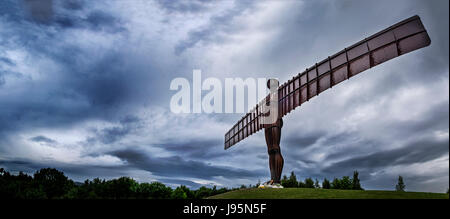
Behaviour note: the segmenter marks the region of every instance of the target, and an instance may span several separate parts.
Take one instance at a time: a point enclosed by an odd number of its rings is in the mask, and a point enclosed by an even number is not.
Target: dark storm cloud
[[[220,139],[212,140],[189,140],[181,142],[178,142],[174,139],[166,141],[170,143],[158,144],[154,146],[162,148],[168,151],[174,152],[178,154],[182,154],[186,157],[196,159],[212,159],[223,156],[226,156],[227,154],[223,149],[223,143]]]
[[[303,133],[299,132],[301,133],[296,133],[296,135],[289,136],[285,141],[286,147],[293,148],[306,148],[312,145],[318,141],[325,133],[321,132],[311,133]]]
[[[252,171],[231,167],[210,165],[202,162],[191,160],[186,160],[180,156],[163,157],[147,156],[145,152],[131,149],[126,149],[128,150],[114,151],[109,154],[119,157],[119,158],[127,161],[129,166],[148,171],[157,176],[176,177],[192,177],[204,179],[211,179],[214,177],[236,178],[249,177],[256,177],[261,175],[263,171]]]
[[[50,163],[33,161],[25,159],[20,159],[4,160],[0,159],[0,167],[6,167],[7,170],[14,173],[21,171],[29,174],[33,174],[38,170],[42,168],[55,168],[63,172],[72,179],[76,181],[82,182],[87,179],[91,179],[99,177],[102,179],[105,178],[109,179],[112,178],[117,178],[123,176],[127,176],[128,172],[136,169],[134,165],[120,166],[108,166],[90,165],[80,164],[76,165],[54,162]],[[175,186],[180,185],[185,185],[191,188],[196,189],[204,185],[189,180],[176,178],[162,177],[158,177],[155,181],[161,182],[166,184],[170,184]],[[173,177],[179,177],[178,174]]]
[[[449,143],[448,139],[442,140],[427,139],[420,141],[414,142],[397,149],[388,150],[374,153],[364,156],[360,156],[339,162],[333,163],[328,167],[322,170],[325,172],[331,173],[353,168],[359,170],[363,169],[369,171],[393,166],[427,162],[441,157],[448,153],[448,149]]]
[[[127,175],[127,171],[129,171],[129,168],[120,166],[101,166],[97,165],[75,164],[70,164],[51,161],[35,161],[27,159],[12,158],[7,160],[0,159],[0,166],[5,167],[9,171],[13,172],[17,172],[22,171],[29,174],[33,174],[40,169],[45,168],[54,168],[64,172],[70,178],[76,181],[80,181],[81,182],[89,178],[96,178],[101,176],[101,178],[116,178]]]
[[[449,104],[448,100],[433,106],[420,117],[413,121],[397,121],[390,124],[393,128],[392,128],[396,134],[397,138],[405,138],[412,133],[422,134],[431,133],[436,132],[434,131],[448,130],[449,112]]]
[[[71,28],[88,29],[93,31],[113,33],[120,32],[124,32],[127,30],[123,26],[123,21],[116,17],[103,11],[95,10],[89,13],[86,17],[80,17],[75,14],[67,13],[59,13],[55,15],[52,23],[48,24],[57,26],[61,28]]]
[[[92,11],[87,17],[84,21],[88,24],[91,29],[96,30],[107,30],[111,32],[118,31],[124,31],[125,29],[120,26],[120,20],[110,14],[100,11]]]
[[[56,143],[56,141],[50,138],[40,135],[41,136],[36,136],[32,138],[28,139],[34,142],[39,142],[51,144],[49,143]]]
[[[80,10],[84,7],[85,3],[85,1],[83,0],[66,0],[62,2],[63,7],[70,10]]]
[[[100,138],[101,142],[105,144],[109,144],[114,142],[128,134],[130,131],[129,129],[122,127],[113,127],[111,128],[106,128],[102,130],[101,131]]]
[[[174,179],[166,178],[161,178],[157,180],[159,181],[166,184],[184,185],[194,189],[196,189],[204,185],[200,184],[199,184],[189,180]]]
[[[10,21],[16,23],[16,25],[23,25],[27,18],[32,21],[42,25],[63,28],[70,28],[89,29],[93,31],[103,31],[113,33],[126,31],[126,29],[122,27],[122,20],[104,11],[87,8],[86,9],[84,1],[79,1],[71,0],[59,2],[60,1],[44,0],[32,0],[14,1],[6,0],[0,3],[2,7],[0,7],[0,15],[4,15],[10,18]],[[86,10],[86,16],[82,16],[78,13],[74,13],[74,12]]]
[[[368,140],[354,139],[348,138],[340,142],[333,142],[335,141],[328,143],[328,145],[325,141],[321,146],[325,148],[329,148],[330,146],[332,147],[337,144],[346,146],[344,147],[346,148],[341,148],[339,151],[330,153],[327,155],[325,159],[329,161],[342,159],[350,155],[354,155],[356,156],[360,154],[364,154],[372,150],[382,143],[372,140]],[[347,136],[350,137],[354,137],[352,136]]]
[[[49,22],[51,20],[54,13],[53,4],[53,0],[23,0],[24,4],[26,9],[27,9],[33,20],[37,21],[35,22],[45,23]]]
[[[0,16],[10,20],[16,20],[23,19],[26,13],[26,9],[25,11],[24,8],[23,2],[19,1],[11,0],[2,0],[4,1],[0,1]],[[3,39],[0,39],[0,43],[1,41]]]
[[[2,66],[15,66],[15,62],[14,62],[10,59],[5,57],[1,57],[0,55],[0,86],[2,86],[5,82],[4,76],[9,73],[8,71],[4,70]]]
[[[87,139],[87,143],[92,144],[90,143],[94,143],[98,141],[104,144],[110,144],[115,142],[125,137],[131,132],[138,129],[140,120],[138,117],[130,115],[124,117],[124,118],[119,120],[119,125],[112,127],[103,128],[99,130],[96,129],[92,130],[95,135],[94,136]]]
[[[164,149],[170,156],[162,157],[121,144],[120,140],[137,141],[132,134],[145,133],[145,127],[140,126],[141,117],[133,116],[134,110],[153,105],[167,107],[163,102],[171,98],[167,88],[171,79],[191,72],[193,64],[181,59],[185,56],[197,61],[209,56],[208,46],[232,43],[227,39],[248,26],[255,28],[251,20],[242,25],[239,17],[259,11],[258,1],[237,1],[234,6],[208,18],[199,29],[183,30],[187,38],[179,39],[174,36],[158,35],[156,44],[152,44],[155,39],[145,40],[147,36],[164,29],[184,29],[167,21],[181,15],[206,14],[216,7],[215,1],[157,1],[158,5],[166,14],[162,19],[153,14],[148,17],[151,22],[161,19],[162,24],[151,24],[148,32],[142,31],[148,27],[135,24],[147,22],[143,16],[138,22],[133,21],[135,14],[121,8],[126,13],[117,13],[99,6],[98,1],[44,1],[39,5],[30,0],[16,1],[5,0],[0,2],[0,32],[0,89],[15,81],[20,89],[0,90],[0,165],[19,171],[23,170],[31,172],[44,167],[55,167],[81,180],[91,177],[114,177],[131,175],[135,171],[148,171],[168,183],[198,186],[195,182],[179,178],[212,179],[221,176],[231,181],[268,177],[267,154],[262,134],[259,148],[242,145],[227,151],[223,151],[223,135],[188,140],[173,138],[151,139],[159,143],[137,142],[152,149]],[[430,47],[398,58],[399,65],[391,65],[387,68],[377,66],[367,72],[383,75],[376,80],[365,83],[358,74],[354,79],[367,84],[363,91],[354,92],[342,111],[336,110],[332,118],[348,118],[345,112],[363,106],[367,106],[399,93],[405,88],[432,89],[440,81],[448,79],[448,1],[323,1],[319,0],[294,4],[259,21],[264,29],[260,34],[276,32],[275,36],[255,46],[261,51],[252,54],[248,65],[262,67],[264,74],[272,72],[281,77],[292,77],[292,69],[300,71],[336,52],[396,22],[416,14],[420,16],[432,40]],[[389,174],[389,168],[404,165],[421,164],[448,156],[448,100],[424,104],[428,100],[441,100],[444,94],[435,92],[427,100],[417,99],[426,109],[413,119],[405,120],[393,118],[380,128],[379,124],[366,123],[380,137],[376,140],[359,130],[353,131],[342,130],[338,127],[322,125],[331,122],[321,118],[320,110],[305,116],[315,119],[307,131],[297,130],[283,136],[282,149],[285,159],[285,174],[295,169],[297,176],[318,178],[349,175],[356,169],[360,171],[363,185],[372,188],[390,188],[389,182],[397,180]],[[25,159],[14,159],[16,147],[20,149],[18,140],[23,133],[32,133],[30,137],[22,140],[44,143],[54,141],[45,133],[33,133],[40,128],[60,130],[83,131],[85,127],[79,124],[90,121],[111,124],[89,129],[90,133],[80,139],[82,145],[96,144],[100,149],[87,152],[91,157],[112,155],[126,161],[126,165],[104,166]],[[423,182],[428,178],[448,183],[448,178],[441,180],[442,174],[429,169],[425,175],[419,172],[403,176],[420,191],[438,184]],[[158,125],[167,117],[151,119],[150,126],[158,126],[162,132],[170,129]],[[189,48],[204,46],[203,56],[191,55]],[[243,158],[265,166],[238,166]],[[213,165],[214,159],[222,160],[226,155],[231,159],[222,166]],[[165,37],[176,42],[158,50],[156,45],[167,43]],[[26,66],[32,67],[41,78],[31,77]],[[438,141],[429,136],[444,132],[444,140]],[[323,101],[317,109],[331,109]],[[120,144],[121,150],[112,151],[110,147]],[[294,1],[278,1],[279,4],[299,3]],[[245,69],[249,66],[236,65],[236,69]],[[387,150],[395,145],[404,145],[400,148]],[[385,115],[390,116],[390,111],[386,108]],[[317,159],[315,155],[321,155],[324,159]],[[143,40],[132,39],[136,35]],[[237,53],[234,58],[243,59]],[[212,115],[213,119],[223,115]],[[394,100],[390,105],[397,106]],[[245,44],[234,45],[239,48]]]
[[[36,171],[41,168],[45,168],[45,166],[40,165],[30,161],[22,159],[12,159],[6,160],[0,159],[0,164],[1,168],[4,168],[9,171],[14,173],[15,172],[19,172],[21,171],[27,173],[32,174]]]
[[[395,74],[402,74],[400,78],[393,75],[394,82],[385,85],[397,85],[394,80],[402,80],[416,83],[434,81],[441,78],[444,73],[448,72],[448,44],[448,6],[448,1],[435,1],[431,3],[420,1],[364,1],[356,0],[334,1],[318,0],[320,1],[305,1],[298,9],[294,7],[280,19],[285,22],[278,24],[284,26],[279,35],[280,40],[274,41],[271,45],[266,47],[267,52],[262,53],[266,58],[278,63],[285,63],[285,67],[293,64],[296,69],[303,70],[350,45],[393,24],[393,20],[397,22],[416,14],[420,16],[431,37],[431,46],[426,48],[430,52],[409,64],[420,68],[415,71],[392,72]],[[270,71],[280,72],[279,68]],[[303,12],[295,13],[296,9]],[[408,67],[404,66],[400,67],[404,69]],[[322,15],[317,14],[319,10]]]
[[[253,5],[256,2],[250,1],[236,1],[234,6],[223,14],[217,15],[211,18],[208,25],[203,27],[198,30],[192,30],[186,39],[178,43],[175,48],[175,54],[181,54],[186,50],[193,47],[197,44],[201,42],[205,44],[214,43],[220,43],[226,40],[226,35],[236,30],[230,27],[233,25],[229,25],[233,22],[234,17],[241,15],[244,12],[252,9]]]
[[[16,64],[10,59],[5,57],[0,57],[0,62],[6,64],[6,65],[10,65],[11,66]]]
[[[116,52],[108,52],[109,49],[103,49],[106,55],[101,57],[92,57],[86,62],[84,57],[88,57],[91,51],[82,49],[75,45],[56,46],[59,37],[47,33],[45,27],[38,32],[30,31],[29,24],[14,25],[14,30],[21,33],[16,43],[6,41],[3,46],[12,48],[27,44],[26,50],[31,56],[45,57],[59,64],[62,68],[57,78],[51,78],[44,83],[48,83],[43,89],[31,88],[1,100],[5,103],[1,110],[5,121],[0,128],[6,130],[10,128],[24,128],[28,126],[44,124],[48,126],[78,122],[93,116],[110,117],[114,114],[119,113],[117,107],[142,92],[139,83],[144,86],[145,80],[138,78],[149,72],[140,70],[133,71],[129,69],[135,76],[123,71],[124,61],[123,54]],[[90,19],[94,25],[108,24],[109,15],[99,20],[99,14]],[[22,78],[29,84],[36,83],[30,78]],[[23,101],[17,104],[16,100],[19,96]]]
[[[170,13],[196,13],[204,11],[211,7],[214,3],[213,1],[209,0],[196,0],[188,1],[178,0],[172,1],[160,0],[156,0],[156,1],[159,5],[161,7],[165,10]]]

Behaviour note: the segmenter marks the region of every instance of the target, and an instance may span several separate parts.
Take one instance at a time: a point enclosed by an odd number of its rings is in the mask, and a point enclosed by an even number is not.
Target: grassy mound
[[[444,193],[409,192],[384,191],[370,190],[366,191],[348,190],[313,189],[303,188],[285,188],[283,189],[243,189],[229,192],[210,197],[208,199],[449,199],[449,195]]]

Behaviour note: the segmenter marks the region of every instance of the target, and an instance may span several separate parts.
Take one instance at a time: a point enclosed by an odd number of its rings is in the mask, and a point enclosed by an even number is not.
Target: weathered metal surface
[[[317,63],[313,66],[300,73],[287,82],[283,84],[278,88],[279,108],[279,116],[282,117],[320,93],[343,81],[352,77],[368,69],[394,58],[407,53],[430,45],[431,41],[419,17],[413,16],[379,32]],[[252,111],[248,113],[231,129],[225,135],[225,149],[229,148],[241,140],[261,130],[264,126],[260,124],[261,112],[261,106],[266,101],[261,101]]]

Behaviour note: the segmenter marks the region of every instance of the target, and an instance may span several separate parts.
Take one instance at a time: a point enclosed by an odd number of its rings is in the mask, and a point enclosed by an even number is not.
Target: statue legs
[[[265,128],[265,133],[266,143],[268,148],[269,160],[269,165],[271,177],[271,183],[280,183],[283,166],[284,162],[280,149],[280,143],[281,133],[282,121],[280,118],[279,121],[271,127]]]

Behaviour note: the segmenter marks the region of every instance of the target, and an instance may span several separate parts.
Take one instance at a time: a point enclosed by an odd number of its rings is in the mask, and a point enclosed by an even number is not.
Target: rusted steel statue
[[[229,148],[245,138],[262,129],[265,129],[265,135],[269,156],[269,164],[271,176],[271,180],[267,184],[271,185],[275,184],[278,189],[283,166],[283,157],[281,156],[280,145],[281,129],[283,124],[282,117],[290,112],[313,97],[318,95],[327,89],[368,69],[394,58],[407,53],[430,45],[431,41],[421,21],[419,16],[413,16],[373,35],[364,39],[357,43],[315,64],[311,67],[300,73],[287,82],[278,87],[278,81],[272,79],[268,81],[268,86],[271,91],[269,95],[234,125],[225,135],[225,149]]]
[[[283,125],[283,119],[276,114],[275,113],[276,117],[272,118],[272,122],[268,122],[264,129],[265,134],[265,138],[268,150],[269,158],[269,164],[271,179],[268,183],[270,185],[279,185],[280,183],[281,176],[284,163],[284,160],[281,154],[280,145],[281,133],[281,129]],[[267,85],[268,89],[274,88],[278,88],[279,82],[274,79],[269,79]],[[276,100],[276,96],[270,95],[266,99],[266,106],[273,104]],[[266,114],[266,118],[272,115],[269,112],[273,110],[268,110],[270,111]],[[278,105],[272,105],[276,107]],[[277,93],[274,94],[277,95]]]

